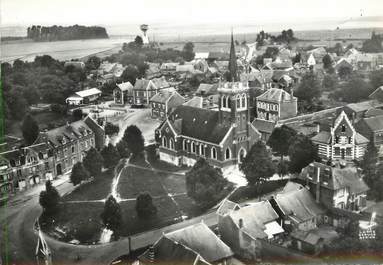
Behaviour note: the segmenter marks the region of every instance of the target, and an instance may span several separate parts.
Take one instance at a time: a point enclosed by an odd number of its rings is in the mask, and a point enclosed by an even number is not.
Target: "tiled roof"
[[[269,236],[264,232],[266,228],[264,225],[278,219],[278,216],[268,201],[261,201],[263,202],[258,202],[242,208],[236,211],[232,211],[229,215],[235,224],[239,224],[240,220],[242,220],[243,226],[243,230],[247,233],[254,238],[266,238]]]
[[[144,79],[137,79],[135,84],[134,86],[134,90],[146,90],[150,82],[150,80]]]
[[[168,91],[164,90],[166,91],[161,91],[154,95],[154,96],[149,100],[153,102],[164,103],[171,97],[172,97],[174,93],[169,91]]]
[[[383,114],[383,110],[381,109],[376,108],[372,108],[370,109],[364,113],[364,116],[367,118],[379,116],[382,116]]]
[[[203,106],[203,98],[201,97],[196,96],[194,97],[188,101],[183,104],[184,106],[188,106],[198,108],[202,108]]]
[[[62,144],[63,144],[63,139],[65,139],[65,141],[76,140],[88,134],[94,133],[91,130],[88,126],[83,120],[80,120],[75,122],[44,132],[41,133],[36,141],[39,142],[43,142],[48,141],[48,143],[54,146],[58,146]]]
[[[75,92],[75,94],[81,97],[85,97],[93,95],[101,94],[101,91],[99,89],[95,88],[91,88],[91,89],[82,90],[82,91]]]
[[[355,140],[356,144],[366,144],[370,141],[368,139],[359,133],[356,133]]]
[[[311,138],[311,139],[313,142],[317,142],[327,144],[329,144],[331,139],[331,133],[328,131],[320,131],[318,134]]]
[[[222,216],[231,212],[231,211],[239,209],[241,207],[238,204],[227,199],[226,199],[224,200],[223,200],[217,211],[217,214]]]
[[[378,116],[374,117],[366,118],[362,119],[362,123],[363,122],[369,127],[371,131],[375,132],[376,131],[382,131],[383,129],[383,116]]]
[[[319,215],[324,213],[324,209],[317,204],[314,199],[306,188],[300,185],[297,185],[294,190],[290,185],[288,190],[284,189],[284,192],[280,194],[277,194],[275,199],[281,209],[285,215],[290,216],[302,222],[313,218]]]
[[[172,113],[170,119],[170,123],[174,124],[176,120],[182,120],[182,125],[180,129],[180,134],[186,136],[212,143],[219,144],[232,126],[224,123],[220,124],[219,121],[219,112],[217,111],[181,105],[176,108]]]
[[[349,188],[351,193],[356,193],[356,194],[368,191],[369,189],[368,187],[362,179],[356,168],[352,167],[342,168],[336,168],[332,167],[332,178],[331,185],[334,190],[342,189],[343,188],[347,187]]]
[[[120,83],[122,84],[117,84],[118,88],[122,91],[132,91],[133,89],[133,85],[128,81],[129,82]]]
[[[276,88],[271,88],[261,95],[257,97],[257,100],[261,100],[270,101],[280,102],[287,101],[296,100],[296,97],[292,96],[291,95],[291,94],[282,89]]]
[[[196,94],[203,94],[205,95],[219,93],[217,92],[218,86],[218,84],[211,84],[201,83],[198,88],[196,92]]]
[[[167,81],[163,75],[162,77],[158,78],[151,79],[151,80],[155,86],[159,89],[161,89],[170,87],[169,83]]]

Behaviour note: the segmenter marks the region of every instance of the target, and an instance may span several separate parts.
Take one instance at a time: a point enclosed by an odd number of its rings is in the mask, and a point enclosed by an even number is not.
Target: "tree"
[[[123,139],[126,143],[127,144],[127,148],[132,152],[134,158],[140,155],[141,155],[144,150],[144,139],[140,130],[137,126],[133,125],[127,127],[124,133]]]
[[[182,52],[182,57],[186,60],[184,61],[189,61],[193,60],[195,55],[194,50],[194,44],[191,42],[187,42],[184,46]]]
[[[118,162],[120,158],[120,155],[116,147],[110,143],[109,144],[109,145],[103,148],[101,152],[101,154],[103,158],[104,163],[104,167],[109,169],[115,166]]]
[[[84,166],[90,174],[91,176],[96,177],[100,175],[101,173],[102,168],[103,164],[103,159],[99,152],[93,147],[92,148],[88,150],[84,159],[83,160],[83,164]]]
[[[383,86],[383,69],[379,69],[381,70],[372,71],[369,76],[370,84],[373,90],[381,86]]]
[[[75,120],[77,121],[82,119],[83,113],[82,109],[75,109],[72,114]]]
[[[378,151],[375,145],[373,136],[372,138],[371,136],[369,143],[368,143],[366,151],[360,163],[361,170],[367,185],[371,188],[373,187],[375,182],[377,178],[376,177],[378,158]]]
[[[121,76],[122,81],[125,82],[129,81],[132,85],[134,85],[136,81],[136,80],[139,76],[139,72],[136,66],[132,65],[128,65],[123,72]]]
[[[328,54],[326,54],[322,59],[324,69],[326,69],[326,70],[330,68],[332,68],[333,62],[333,61],[330,55]]]
[[[102,220],[103,223],[107,229],[112,230],[116,234],[119,230],[123,222],[122,219],[122,215],[120,206],[116,200],[112,195],[110,195],[105,202],[104,207],[104,209],[100,216]]]
[[[60,200],[60,196],[56,188],[52,186],[52,182],[48,180],[45,184],[46,189],[40,193],[39,202],[43,209],[44,214],[50,215],[56,212],[58,209],[59,204]]]
[[[318,158],[317,148],[308,137],[302,134],[297,134],[292,140],[288,153],[290,158],[289,171],[292,173],[300,173],[302,169]]]
[[[338,83],[336,76],[327,74],[329,75],[325,75],[322,82],[322,87],[327,91],[333,91],[336,87]]]
[[[281,160],[283,160],[283,156],[288,154],[288,151],[291,141],[296,135],[297,134],[295,130],[285,125],[280,126],[282,127],[278,127],[273,130],[272,133],[269,138],[267,144],[272,148],[273,152],[279,153],[281,156]]]
[[[253,145],[240,165],[240,170],[244,173],[247,180],[250,185],[257,187],[265,181],[271,177],[272,177],[275,172],[275,167],[272,161],[271,154],[264,143],[262,141],[258,141]]]
[[[115,125],[109,122],[106,122],[105,127],[105,134],[109,136],[111,136],[119,133],[119,126],[117,125]]]
[[[30,114],[27,114],[24,119],[22,123],[22,128],[21,126],[23,137],[24,139],[26,144],[29,145],[33,144],[34,142],[37,138],[39,134],[39,127],[37,123],[34,119]]]
[[[205,159],[200,158],[194,165],[191,170],[186,173],[186,187],[188,196],[198,203],[202,207],[208,207],[213,205],[219,201],[224,195],[225,189],[228,185],[228,181],[224,178],[220,169],[217,169],[208,164]]]
[[[101,63],[101,59],[99,57],[95,56],[92,56],[88,58],[88,61],[87,59],[85,66],[86,64],[86,69],[89,71],[93,70],[97,70],[100,67]]]
[[[281,160],[280,160],[277,165],[277,170],[276,168],[277,174],[281,177],[282,177],[288,174],[289,170],[289,165],[287,161]]]
[[[372,92],[372,90],[369,84],[364,79],[359,77],[355,75],[353,75],[347,82],[341,85],[340,89],[336,90],[329,96],[334,99],[339,101],[343,101],[349,103],[358,102],[362,100],[367,99],[368,95]]]
[[[122,139],[117,143],[116,147],[118,152],[121,158],[127,158],[129,157],[131,153],[126,142]]]
[[[154,204],[151,196],[148,192],[143,192],[145,193],[141,193],[137,196],[135,210],[136,208],[137,215],[141,218],[147,218],[156,215],[157,211],[157,210]]]
[[[300,101],[305,101],[309,103],[312,103],[315,99],[319,99],[321,95],[320,84],[315,74],[310,72],[303,76],[302,80],[296,91],[296,95]]]
[[[383,39],[381,35],[377,35],[373,30],[371,37],[371,39],[364,41],[362,47],[362,51],[368,53],[376,53],[383,52],[383,48],[382,43]]]
[[[142,49],[144,42],[143,44],[143,40],[142,37],[137,35],[135,38],[134,42],[136,47],[140,49],[141,47]]]
[[[352,68],[348,66],[340,66],[338,70],[338,76],[342,79],[346,79],[350,77],[352,73]]]
[[[71,182],[74,186],[79,184],[84,180],[88,179],[89,178],[89,174],[81,162],[78,162],[73,166],[72,171],[70,176],[70,180]]]

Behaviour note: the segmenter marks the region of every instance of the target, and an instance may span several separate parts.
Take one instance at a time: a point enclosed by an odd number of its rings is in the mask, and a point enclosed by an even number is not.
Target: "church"
[[[253,126],[250,120],[250,90],[248,84],[240,82],[238,73],[233,40],[232,35],[231,43],[229,69],[232,82],[220,83],[218,87],[219,98],[218,103],[218,108],[214,109],[206,109],[182,105],[177,107],[159,127],[156,131],[157,139],[159,143],[159,153],[160,159],[167,162],[178,166],[182,165],[193,166],[196,161],[200,158],[206,159],[211,165],[221,168],[239,164],[256,141],[260,140],[261,136],[257,129]]]

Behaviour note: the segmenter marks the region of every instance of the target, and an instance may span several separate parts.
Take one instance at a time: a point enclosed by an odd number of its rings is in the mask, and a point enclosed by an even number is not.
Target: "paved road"
[[[1,209],[0,218],[1,223],[6,225],[6,233],[1,233],[0,237],[2,258],[4,264],[34,264],[35,260],[34,253],[37,240],[37,235],[33,229],[34,223],[41,213],[42,210],[38,202],[38,197],[39,193],[43,188],[43,184],[25,194],[20,194],[12,199],[9,206]],[[129,253],[129,238],[122,238],[121,240],[102,245],[93,245],[89,246],[68,244],[45,235],[45,238],[52,253],[53,262],[57,264],[77,263],[80,264],[108,264],[117,257]],[[205,215],[166,227],[139,234],[131,237],[131,249],[137,249],[147,246],[155,242],[164,233],[175,230],[203,221],[208,225],[213,226],[217,224],[217,215],[213,212]],[[64,194],[73,190],[73,186],[67,181],[53,181],[60,194]],[[77,256],[81,257],[80,261],[76,261]]]

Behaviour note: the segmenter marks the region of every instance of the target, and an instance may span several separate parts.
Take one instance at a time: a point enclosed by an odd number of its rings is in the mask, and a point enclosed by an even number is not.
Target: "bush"
[[[148,192],[144,192],[139,194],[136,201],[136,208],[137,214],[140,218],[144,218],[151,217],[155,215],[156,215],[157,211],[156,207],[154,206],[153,201],[151,196]]]

